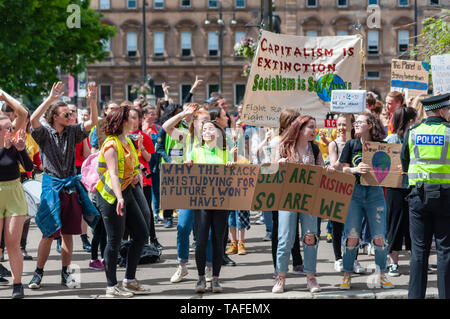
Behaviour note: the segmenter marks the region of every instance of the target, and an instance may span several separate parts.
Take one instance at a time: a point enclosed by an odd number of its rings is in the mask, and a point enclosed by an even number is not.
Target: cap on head
[[[435,96],[422,100],[421,103],[423,104],[425,111],[432,111],[437,110],[441,108],[448,107],[450,106],[450,93],[446,93],[446,94]]]

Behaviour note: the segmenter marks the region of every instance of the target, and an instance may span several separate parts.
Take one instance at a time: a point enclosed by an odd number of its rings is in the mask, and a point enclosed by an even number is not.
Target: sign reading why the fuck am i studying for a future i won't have
[[[355,180],[353,175],[338,172],[326,173],[322,167],[313,165],[293,164],[278,165],[273,172],[261,173],[259,165],[238,164],[230,167],[224,165],[202,164],[194,164],[190,167],[183,164],[170,164],[164,163],[161,170],[161,208],[166,209],[200,209],[223,210],[248,210],[265,211],[280,210],[301,212],[344,223],[352,195]]]
[[[330,110],[331,94],[332,90],[347,90],[358,89],[360,83],[361,67],[361,52],[362,39],[361,35],[342,36],[308,37],[272,33],[267,31],[262,31],[256,52],[251,67],[246,89],[241,119],[244,123],[257,126],[274,127],[279,127],[279,115],[284,108],[294,108],[302,114],[308,114],[315,118],[318,127],[324,127],[327,114]]]

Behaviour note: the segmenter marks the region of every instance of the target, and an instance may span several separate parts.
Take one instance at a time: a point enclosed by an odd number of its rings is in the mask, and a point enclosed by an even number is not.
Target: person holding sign
[[[361,185],[360,180],[361,174],[365,174],[370,170],[370,166],[366,163],[362,163],[362,146],[365,141],[382,141],[385,135],[382,125],[376,117],[370,113],[361,113],[356,119],[355,124],[355,134],[356,138],[347,141],[341,154],[339,161],[343,166],[343,172],[354,174],[356,181],[346,221],[344,227],[344,237],[345,247],[343,257],[343,265],[344,277],[339,289],[350,289],[351,285],[351,274],[354,269],[354,263],[358,247],[364,214],[366,215],[369,225],[375,250],[375,262],[380,273],[377,284],[384,288],[392,288],[395,286],[385,277],[386,267],[386,243],[385,239],[386,227],[386,207],[382,186],[365,186]]]
[[[132,142],[126,135],[133,127],[133,122],[130,116],[130,110],[127,105],[117,110],[109,112],[106,118],[105,133],[108,137],[103,144],[98,159],[98,165],[99,181],[96,186],[96,201],[103,219],[107,235],[107,242],[104,253],[105,259],[105,270],[107,281],[106,295],[110,297],[131,297],[135,294],[147,294],[151,291],[139,283],[135,277],[137,267],[143,248],[149,237],[149,231],[145,218],[150,212],[149,208],[141,187],[136,185],[142,182],[139,170],[139,161],[137,152]],[[118,285],[116,272],[118,255],[125,228],[129,231],[131,238],[131,244],[127,253],[126,271],[122,286]]]
[[[316,269],[318,241],[316,233],[317,229],[318,218],[312,215],[299,212],[283,211],[280,210],[278,214],[278,236],[277,259],[277,276],[272,291],[274,293],[280,293],[284,292],[286,274],[288,270],[289,259],[295,236],[299,215],[302,231],[302,236],[304,244],[304,272],[306,273],[308,290],[313,293],[321,291],[321,289],[315,277]],[[282,138],[280,145],[280,158],[279,163],[293,163],[319,165],[323,167],[324,163],[319,147],[314,142],[316,135],[316,122],[314,118],[310,116],[299,116],[291,125]],[[335,169],[329,168],[330,171]]]
[[[222,288],[219,282],[219,277],[224,255],[223,243],[227,227],[229,212],[228,210],[194,210],[194,231],[197,240],[196,242],[195,257],[199,278],[196,284],[195,291],[203,294],[206,290],[206,284],[205,273],[207,244],[211,228],[212,250],[212,269],[213,267],[211,287],[213,293],[218,293],[222,292]],[[225,132],[212,121],[205,121],[202,126],[202,145],[194,148],[190,155],[190,159],[186,161],[187,166],[193,163],[214,164],[226,164],[228,167],[233,165],[231,154],[225,148]]]
[[[397,188],[387,187],[385,194],[387,213],[387,241],[388,243],[387,250],[390,256],[390,263],[388,275],[395,277],[400,275],[398,268],[398,257],[399,253],[402,249],[403,241],[405,242],[405,250],[411,250],[411,241],[409,231],[409,210],[407,201],[405,199],[410,193],[407,175],[403,173],[402,180],[402,188]],[[417,116],[417,112],[414,108],[408,107],[400,107],[394,112],[392,121],[394,133],[386,137],[385,142],[392,144],[402,144],[405,134],[410,126],[415,123]]]
[[[410,279],[408,293],[408,298],[424,299],[427,286],[427,273],[431,242],[434,234],[438,253],[437,270],[439,298],[450,299],[450,163],[450,153],[449,149],[450,131],[450,93],[421,100],[426,112],[427,118],[419,124],[411,126],[404,139],[401,155],[403,171],[408,173],[409,185],[412,189],[408,197],[411,241]]]

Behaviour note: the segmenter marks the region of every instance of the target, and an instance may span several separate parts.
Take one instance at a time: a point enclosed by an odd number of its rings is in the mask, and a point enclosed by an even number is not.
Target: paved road
[[[193,251],[190,255],[191,260],[188,266],[189,274],[185,280],[177,284],[172,284],[169,280],[176,269],[176,227],[165,229],[162,224],[157,224],[157,235],[164,248],[160,263],[138,266],[137,278],[152,289],[152,293],[146,297],[142,296],[134,298],[174,299],[182,298],[195,299],[287,299],[311,299],[330,298],[335,299],[360,298],[367,299],[406,298],[409,277],[408,272],[409,255],[405,252],[400,255],[400,268],[401,276],[392,279],[397,288],[391,290],[377,289],[370,289],[367,283],[370,278],[370,274],[353,276],[351,290],[343,292],[338,289],[342,274],[335,272],[333,268],[333,257],[332,246],[322,238],[319,244],[318,257],[318,280],[323,292],[312,295],[307,289],[305,276],[289,273],[287,277],[287,291],[282,294],[275,294],[271,293],[273,282],[272,276],[273,270],[270,243],[261,240],[265,233],[265,225],[255,225],[253,216],[251,228],[247,233],[246,245],[248,254],[243,256],[233,255],[232,258],[237,262],[237,266],[233,267],[226,266],[221,269],[221,280],[224,292],[220,294],[213,294],[209,292],[202,295],[194,293],[194,286],[197,278]],[[54,242],[49,260],[46,265],[41,290],[31,290],[26,287],[25,292],[27,298],[54,298],[87,299],[103,296],[105,291],[105,273],[87,269],[90,255],[83,251],[80,238],[75,235],[73,263],[80,267],[80,274],[81,284],[79,289],[70,289],[63,287],[60,283],[60,255],[56,251],[56,242]],[[38,244],[41,234],[36,225],[32,221],[28,241],[28,252],[36,258]],[[23,283],[27,286],[31,278],[36,265],[36,259],[24,262]],[[429,275],[427,298],[437,298],[437,280],[436,273]],[[374,256],[360,255],[359,259],[362,266],[369,267],[374,264]],[[0,290],[0,299],[10,298],[11,292],[11,287],[3,286]],[[124,274],[124,268],[118,268],[118,279],[122,281]],[[6,253],[4,265],[10,269]],[[437,256],[433,254],[429,261],[435,262]],[[325,221],[322,225],[322,235],[325,235]]]

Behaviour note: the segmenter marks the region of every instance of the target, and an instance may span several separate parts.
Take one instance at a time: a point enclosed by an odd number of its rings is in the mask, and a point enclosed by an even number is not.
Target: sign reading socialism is
[[[262,31],[254,59],[251,68],[244,98],[244,105],[241,118],[244,123],[258,126],[279,127],[279,115],[284,108],[294,108],[302,114],[306,114],[315,117],[318,126],[324,126],[326,116],[330,109],[331,95],[333,90],[350,90],[359,88],[361,69],[361,58],[360,54],[362,39],[359,35],[345,36],[309,37],[277,34],[266,31]]]
[[[400,144],[391,144],[375,142],[365,142],[363,146],[362,161],[371,167],[368,173],[361,175],[361,185],[382,186],[396,188],[402,188],[402,172],[400,156],[402,145]]]
[[[429,63],[420,61],[392,59],[391,70],[391,91],[395,91],[404,92],[405,96],[405,100],[415,97],[421,94],[427,94],[428,88],[428,83]]]

